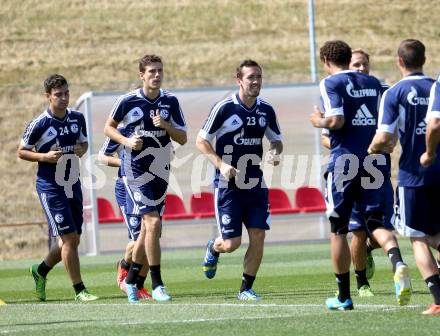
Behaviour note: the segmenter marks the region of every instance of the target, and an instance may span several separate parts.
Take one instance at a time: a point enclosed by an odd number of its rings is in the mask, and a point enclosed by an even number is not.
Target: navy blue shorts
[[[141,228],[141,215],[126,215],[126,189],[123,182],[122,178],[119,178],[115,184],[115,197],[122,214],[125,223],[127,227],[128,233],[128,239],[136,241],[139,235]]]
[[[440,218],[438,210],[440,203],[440,186],[421,186],[419,187],[398,187],[398,190],[396,204],[396,218],[394,224],[396,230],[400,235],[408,237],[423,237],[427,235],[435,235],[440,232]]]
[[[395,230],[392,224],[392,220],[394,213],[394,193],[391,181],[389,177],[385,178],[384,182],[381,188],[380,188],[384,194],[383,206],[384,212],[384,218],[383,223],[385,228],[389,230]],[[355,202],[352,211],[350,218],[349,225],[349,231],[368,231],[366,225],[364,214],[363,206],[357,202]]]
[[[128,215],[134,215],[141,216],[144,214],[152,212],[158,212],[160,216],[162,216],[168,184],[169,183],[160,178],[156,178],[149,182],[138,186],[129,184],[126,177],[123,177],[124,184],[126,191],[126,204],[125,213]]]
[[[343,183],[338,182],[341,176],[333,172],[329,172],[327,178],[325,195],[327,206],[327,216],[332,217],[339,218],[341,222],[349,226],[350,217],[356,201],[361,207],[364,213],[369,213],[373,212],[378,213],[384,213],[385,196],[383,192],[378,191],[378,189],[367,189],[362,187],[361,181],[362,175],[358,174],[354,178],[341,182]],[[385,183],[381,185],[380,189],[384,188]]]
[[[49,228],[49,234],[53,237],[60,236],[74,232],[81,234],[82,232],[83,216],[83,200],[81,186],[80,182],[75,183],[72,187],[73,194],[73,198],[68,198],[65,193],[64,189],[57,186],[51,187],[47,185],[43,186],[37,182],[37,193],[48,222]]]
[[[257,228],[269,231],[271,219],[269,211],[268,193],[268,189],[256,187],[251,189],[225,188],[215,188],[214,191],[216,216],[218,228],[223,239],[229,239],[242,236],[242,227],[243,223],[248,228]]]

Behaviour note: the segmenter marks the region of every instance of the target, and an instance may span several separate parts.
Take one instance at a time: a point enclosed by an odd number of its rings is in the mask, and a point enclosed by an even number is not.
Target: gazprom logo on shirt
[[[418,97],[418,93],[416,89],[412,86],[410,92],[407,97],[407,99],[408,103],[415,106],[416,105],[429,105],[429,97]]]
[[[376,125],[376,120],[369,110],[365,104],[362,104],[358,110],[357,111],[355,117],[352,121],[352,125],[357,126],[372,126]]]
[[[424,120],[419,123],[416,129],[416,135],[425,135],[426,133],[426,126],[427,128],[426,117]]]
[[[348,83],[346,86],[346,90],[349,96],[353,97],[354,98],[360,98],[364,97],[377,96],[377,92],[376,89],[369,89],[367,88],[365,89],[356,90],[355,91],[354,86],[350,79],[349,78]]]
[[[244,138],[244,129],[242,129],[240,133],[235,135],[233,139],[235,144],[240,145],[250,146],[251,145],[261,145],[262,141],[262,139],[260,138]]]
[[[170,105],[162,104],[160,100],[158,103],[158,107],[161,108],[159,107],[166,108],[170,108]]]

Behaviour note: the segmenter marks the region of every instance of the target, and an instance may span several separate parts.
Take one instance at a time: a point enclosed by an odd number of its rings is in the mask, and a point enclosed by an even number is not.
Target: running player
[[[182,145],[187,142],[186,124],[177,98],[167,91],[161,89],[163,74],[163,64],[161,58],[155,55],[146,55],[139,61],[139,75],[143,83],[143,87],[120,97],[117,101],[105,126],[105,134],[117,143],[124,145],[124,151],[122,167],[123,180],[126,190],[126,214],[131,215],[138,215],[142,217],[141,231],[133,249],[132,262],[125,282],[129,302],[136,303],[138,299],[136,280],[142,267],[142,257],[146,254],[150,268],[150,273],[152,281],[152,298],[157,301],[168,301],[172,298],[167,292],[161,277],[161,256],[160,239],[162,227],[161,220],[168,183],[172,148],[171,139]],[[122,135],[116,127],[122,122],[126,130],[126,136]]]
[[[267,162],[277,165],[282,148],[281,135],[274,109],[268,102],[258,97],[262,84],[262,69],[258,63],[252,60],[245,60],[236,69],[236,79],[239,91],[215,104],[197,138],[196,147],[209,158],[216,168],[214,187],[216,217],[220,236],[213,240],[208,241],[203,267],[206,278],[211,279],[215,276],[220,253],[231,253],[241,245],[242,225],[246,227],[249,237],[249,245],[244,258],[244,269],[241,285],[237,299],[254,301],[262,299],[252,288],[263,256],[265,233],[270,227],[270,218],[268,198],[268,190],[264,182],[260,164],[263,153],[262,140],[265,135],[271,143]],[[215,138],[215,150],[212,143]]]
[[[136,215],[127,215],[125,210],[126,206],[126,191],[121,174],[121,156],[123,152],[123,149],[121,145],[108,138],[104,142],[104,143],[99,153],[99,161],[104,164],[113,167],[118,167],[118,177],[115,184],[115,197],[128,230],[128,237],[130,241],[127,244],[124,258],[117,263],[117,283],[119,288],[126,294],[125,278],[127,277],[130,267],[132,259],[132,254],[135,242],[138,238],[141,228],[141,217]],[[148,291],[144,286],[149,267],[146,257],[145,255],[142,262],[143,266],[136,280],[136,286],[138,290],[138,299],[151,299],[151,296]],[[125,132],[120,128],[119,128],[120,132]]]
[[[436,119],[435,110],[428,113],[429,97],[434,80],[423,74],[423,66],[425,62],[425,46],[418,40],[408,39],[401,42],[398,48],[398,65],[403,79],[386,91],[381,102],[379,119],[378,130],[369,148],[369,153],[377,153],[384,150],[389,144],[392,136],[397,129],[402,149],[399,165],[398,181],[396,230],[402,235],[410,238],[417,266],[433,297],[434,301],[422,314],[440,314],[440,285],[439,272],[429,246],[438,249],[440,241],[440,221],[437,210],[440,203],[440,160],[435,157],[439,150],[432,145],[432,127],[438,122],[432,121],[428,130],[426,120]],[[427,167],[421,166],[420,160],[426,165],[431,164]],[[425,143],[425,133],[427,138]]]
[[[42,301],[46,301],[46,278],[48,273],[58,262],[63,261],[68,274],[72,282],[75,293],[75,300],[84,302],[98,299],[98,297],[89,293],[84,284],[81,277],[78,250],[83,221],[83,203],[81,185],[79,178],[79,160],[86,152],[88,148],[85,119],[81,113],[68,108],[69,100],[69,85],[63,76],[55,74],[48,77],[44,82],[45,95],[49,104],[48,108],[28,125],[25,131],[18,150],[18,155],[21,159],[33,162],[38,162],[36,185],[37,193],[48,222],[50,236],[59,238],[58,243],[53,244],[48,254],[42,262],[31,266],[30,271],[34,279],[36,295]]]
[[[401,286],[396,291],[398,304],[408,304],[411,293],[408,266],[403,263],[397,241],[393,234],[383,227],[384,209],[383,174],[386,167],[386,156],[368,157],[367,149],[375,133],[378,111],[378,104],[382,89],[381,83],[374,77],[348,69],[352,54],[351,49],[344,41],[327,41],[320,50],[320,57],[325,69],[330,75],[321,81],[320,88],[325,111],[325,116],[316,106],[310,120],[314,127],[330,129],[331,154],[328,169],[327,188],[326,192],[327,212],[331,226],[331,248],[333,265],[338,286],[338,296],[326,300],[327,309],[336,310],[347,310],[354,309],[350,294],[350,279],[349,275],[350,259],[350,252],[346,236],[348,232],[350,215],[355,202],[362,204],[367,228],[389,257],[393,267],[395,282]],[[369,186],[368,180],[375,180]]]

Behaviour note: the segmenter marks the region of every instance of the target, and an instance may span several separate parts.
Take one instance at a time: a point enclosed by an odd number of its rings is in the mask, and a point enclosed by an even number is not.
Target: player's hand
[[[436,159],[436,155],[435,153],[432,155],[428,155],[427,151],[426,153],[425,151],[420,158],[420,162],[423,167],[427,167],[433,164]]]
[[[386,144],[385,145],[382,150],[382,152],[389,154],[391,154],[393,152],[395,145],[396,144],[392,141],[391,141]]]
[[[266,162],[274,166],[275,166],[279,165],[280,161],[280,156],[281,155],[277,154],[275,149],[272,149],[268,151],[266,155]]]
[[[143,145],[143,141],[140,135],[134,135],[131,137],[126,139],[125,146],[130,148],[134,150],[141,150]]]
[[[152,118],[153,124],[155,127],[162,128],[166,130],[170,127],[170,123],[163,119],[160,115],[159,109],[157,109],[156,112],[155,116]]]
[[[314,111],[311,115],[310,117],[310,121],[313,126],[317,128],[321,128],[321,121],[324,117],[323,111],[322,113],[319,108],[319,107],[315,105],[314,107]]]
[[[229,180],[237,175],[238,172],[239,174],[239,170],[238,170],[232,166],[223,162],[222,162],[219,171],[220,169],[220,173],[228,180]]]
[[[80,158],[86,153],[87,149],[87,147],[82,144],[78,142],[74,145],[74,154],[76,155]]]
[[[56,163],[63,154],[62,150],[52,150],[46,153],[45,153],[43,161],[45,162],[52,163]]]

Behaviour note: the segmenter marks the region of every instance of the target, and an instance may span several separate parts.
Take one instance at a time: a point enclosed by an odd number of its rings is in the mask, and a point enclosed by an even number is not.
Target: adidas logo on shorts
[[[357,111],[355,117],[352,121],[352,125],[357,126],[372,126],[376,125],[376,120],[369,110],[365,104],[362,104],[358,110]]]

